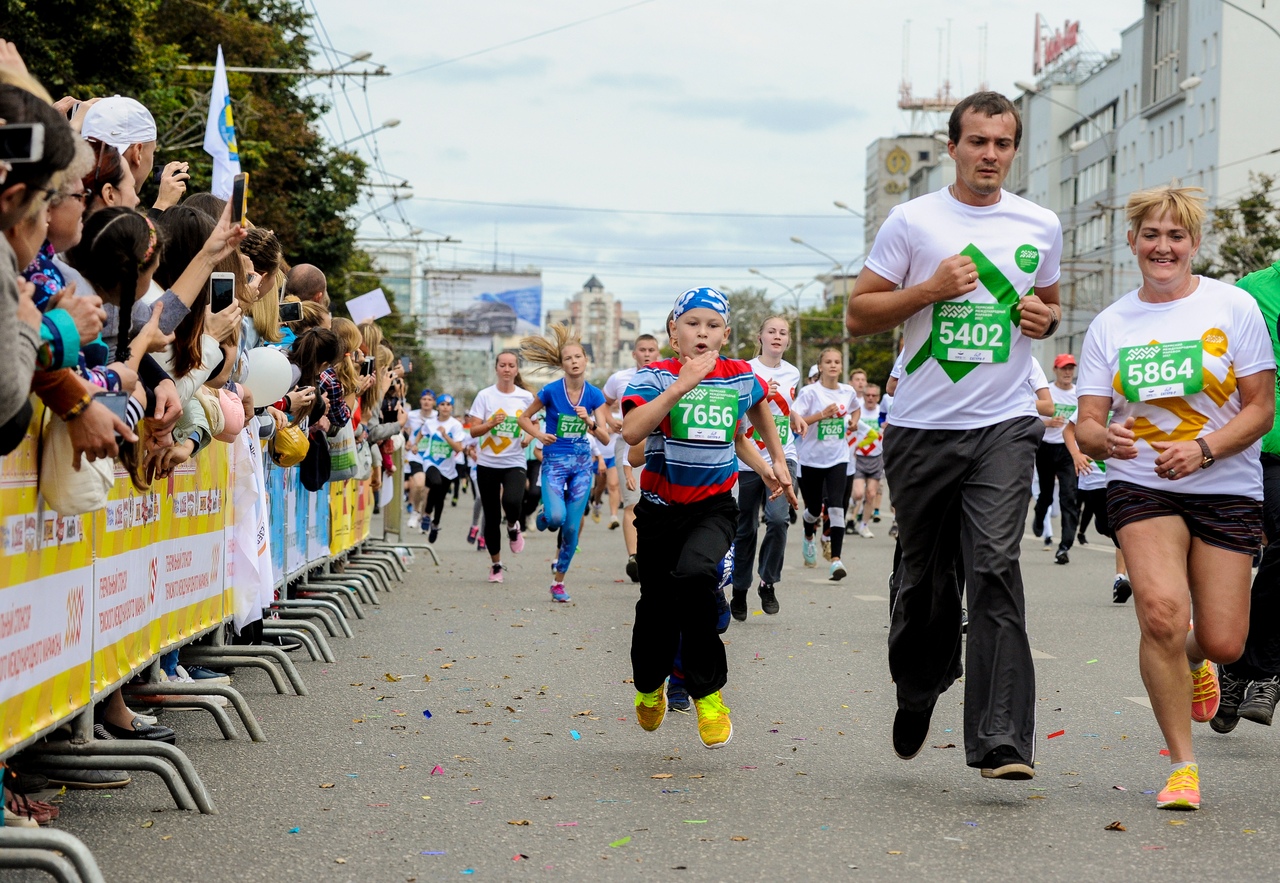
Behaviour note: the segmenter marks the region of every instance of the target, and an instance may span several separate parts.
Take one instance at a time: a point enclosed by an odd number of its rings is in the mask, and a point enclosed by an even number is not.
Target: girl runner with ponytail
[[[859,419],[862,403],[852,387],[839,381],[842,371],[842,359],[839,349],[827,348],[819,356],[819,380],[803,388],[795,399],[793,410],[809,427],[798,445],[801,472],[800,481],[805,507],[803,516],[805,536],[802,546],[805,567],[816,566],[816,546],[814,537],[824,501],[831,525],[830,543],[831,553],[830,580],[843,580],[847,572],[840,559],[845,531],[844,495],[849,451],[846,440],[849,426]]]
[[[736,620],[745,621],[748,611],[747,598],[752,580],[760,513],[763,507],[766,526],[764,541],[760,544],[758,593],[764,613],[773,615],[780,611],[774,588],[782,573],[788,525],[788,501],[780,495],[769,498],[764,480],[740,457],[738,463],[738,526],[734,544],[732,614]],[[748,363],[759,379],[767,383],[766,396],[784,451],[789,472],[795,477],[798,457],[795,435],[805,435],[807,425],[793,410],[793,402],[800,384],[800,371],[782,357],[790,345],[788,320],[781,316],[769,316],[761,325],[757,337],[760,353]],[[748,441],[758,448],[766,464],[771,465],[766,447],[753,427],[747,434]]]
[[[519,374],[517,353],[505,351],[498,354],[495,363],[497,383],[478,392],[468,413],[480,420],[470,428],[471,437],[478,439],[477,480],[484,516],[484,542],[492,560],[488,582],[503,582],[503,568],[501,560],[501,527],[505,516],[511,552],[519,554],[524,548],[524,539],[519,526],[526,481],[526,464],[524,448],[528,441],[521,431],[518,418],[534,399]]]
[[[521,340],[521,355],[530,362],[564,370],[564,377],[544,386],[519,418],[520,427],[542,443],[541,489],[543,506],[537,518],[538,530],[556,529],[560,530],[558,558],[553,565],[553,582],[550,587],[551,597],[559,603],[571,600],[565,589],[564,580],[577,547],[579,531],[595,475],[589,434],[603,442],[609,440],[607,403],[601,390],[585,381],[587,360],[584,348],[575,333],[562,324],[551,325],[549,337],[531,336]],[[538,429],[533,420],[545,408],[546,412],[545,431]]]

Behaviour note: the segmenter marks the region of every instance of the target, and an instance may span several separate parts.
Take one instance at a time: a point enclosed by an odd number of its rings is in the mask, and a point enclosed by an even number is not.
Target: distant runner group
[[[1172,763],[1158,808],[1198,809],[1201,786],[1190,733],[1193,719],[1227,734],[1241,718],[1270,725],[1280,688],[1280,554],[1261,542],[1280,528],[1280,430],[1275,421],[1280,262],[1230,286],[1191,273],[1206,210],[1197,189],[1165,186],[1132,194],[1125,211],[1141,284],[1093,319],[1079,356],[1056,354],[1051,383],[1032,355],[1032,341],[1052,338],[1058,327],[1062,230],[1056,214],[1002,188],[1023,135],[1017,108],[999,93],[978,92],[957,104],[947,130],[955,183],[895,207],[883,224],[850,296],[845,321],[855,337],[903,327],[901,352],[884,389],[843,364],[839,349],[823,349],[806,377],[783,357],[792,344],[787,317],[770,315],[756,330],[757,354],[750,362],[722,356],[731,320],[728,298],[713,288],[692,288],[676,298],[665,341],[643,334],[634,341],[634,367],[614,373],[601,389],[587,382],[587,352],[571,327],[557,326],[495,359],[496,382],[477,393],[462,423],[453,415],[453,397],[425,390],[407,424],[410,509],[434,543],[447,498],[469,479],[476,502],[468,540],[489,553],[488,581],[503,582],[502,542],[520,554],[529,522],[558,536],[549,591],[554,602],[571,600],[566,583],[588,511],[599,522],[605,493],[625,548],[625,572],[639,587],[631,650],[637,722],[656,731],[669,709],[696,709],[700,737],[708,749],[728,744],[734,730],[721,692],[729,676],[722,634],[731,619],[746,620],[753,583],[762,612],[777,615],[788,531],[800,510],[803,567],[816,568],[820,547],[832,582],[845,579],[844,536],[872,537],[886,485],[892,490],[889,535],[895,542],[888,655],[898,703],[890,741],[899,758],[914,759],[927,740],[938,697],[964,673],[965,761],[985,778],[1017,780],[1035,776],[1035,679],[1019,558],[1026,525],[1063,566],[1090,527],[1116,544],[1112,601],[1135,601],[1141,633],[1139,666]],[[534,393],[521,378],[521,361],[563,374]]]

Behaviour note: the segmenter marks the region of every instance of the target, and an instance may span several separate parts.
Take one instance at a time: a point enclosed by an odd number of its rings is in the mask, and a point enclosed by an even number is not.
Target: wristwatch
[[[1196,441],[1201,450],[1203,459],[1200,465],[1200,469],[1205,469],[1211,466],[1215,462],[1215,458],[1205,440],[1197,437]]]

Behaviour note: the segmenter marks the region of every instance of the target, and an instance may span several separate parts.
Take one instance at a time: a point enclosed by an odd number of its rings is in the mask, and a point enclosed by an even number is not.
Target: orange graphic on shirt
[[[1136,417],[1133,429],[1137,440],[1143,440],[1150,444],[1157,442],[1191,441],[1197,438],[1209,420],[1208,416],[1196,411],[1182,396],[1148,401],[1145,404],[1167,411],[1179,420],[1172,429],[1167,431],[1147,417]],[[1238,387],[1234,366],[1229,366],[1225,377],[1221,381],[1206,367],[1202,368],[1203,393],[1221,409]],[[1201,336],[1203,350],[1207,355],[1219,358],[1225,356],[1228,348],[1228,338],[1224,331],[1212,327]],[[1124,396],[1119,371],[1113,379],[1113,387],[1120,395]],[[1160,343],[1153,340],[1152,345]]]
[[[481,449],[487,447],[494,455],[499,455],[513,444],[519,442],[519,435],[511,438],[496,436],[491,433],[497,430],[496,426],[484,439],[480,444]],[[501,408],[491,414],[488,419],[499,416],[504,418],[509,415]],[[519,417],[523,411],[517,411],[514,416]]]

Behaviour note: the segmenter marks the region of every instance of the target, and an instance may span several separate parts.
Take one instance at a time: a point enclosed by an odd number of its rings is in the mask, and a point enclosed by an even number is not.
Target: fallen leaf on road
[[[629,835],[614,841],[608,845],[612,848],[618,848],[627,845],[632,839]]]
[[[447,664],[443,664],[439,667],[442,669],[451,669],[454,663],[445,663]]]
[[[149,820],[141,824],[141,828],[150,828],[154,825],[154,821]]]
[[[957,746],[953,743],[945,743],[932,746],[936,749],[947,749],[954,748]]]
[[[733,836],[728,839],[737,842],[743,842],[748,841],[749,838],[742,836]]]
[[[335,858],[335,863],[340,864],[346,864],[346,858],[342,858],[338,857],[340,858]]]
[[[167,841],[171,839],[173,835],[165,835],[161,837],[162,841]]]
[[[429,674],[424,674],[423,679],[424,682],[430,682],[431,678]]]
[[[706,776],[703,774],[694,774],[687,777],[693,779],[700,779]]]
[[[1030,795],[1026,798],[1029,800],[1041,800],[1046,799],[1045,795],[1036,794],[1034,795]]]
[[[900,851],[892,850],[887,852],[887,854],[892,855],[900,855],[903,853]]]
[[[1183,820],[1169,820],[1168,824],[1172,826],[1179,826],[1187,824],[1187,822]]]
[[[322,789],[330,789],[335,787],[335,783],[323,783],[318,786]]]
[[[394,675],[390,673],[384,673],[384,680],[388,682],[398,682],[402,680],[401,676]]]
[[[1128,830],[1120,821],[1116,821],[1104,827],[1104,830],[1115,831],[1123,832]]]
[[[660,773],[649,776],[652,779],[668,779],[673,778],[673,774],[669,773]]]
[[[585,710],[575,714],[574,716],[586,716],[593,715],[595,712],[592,710]]]
[[[519,820],[509,820],[507,823],[514,826],[530,826],[531,822],[526,819],[521,819]]]

